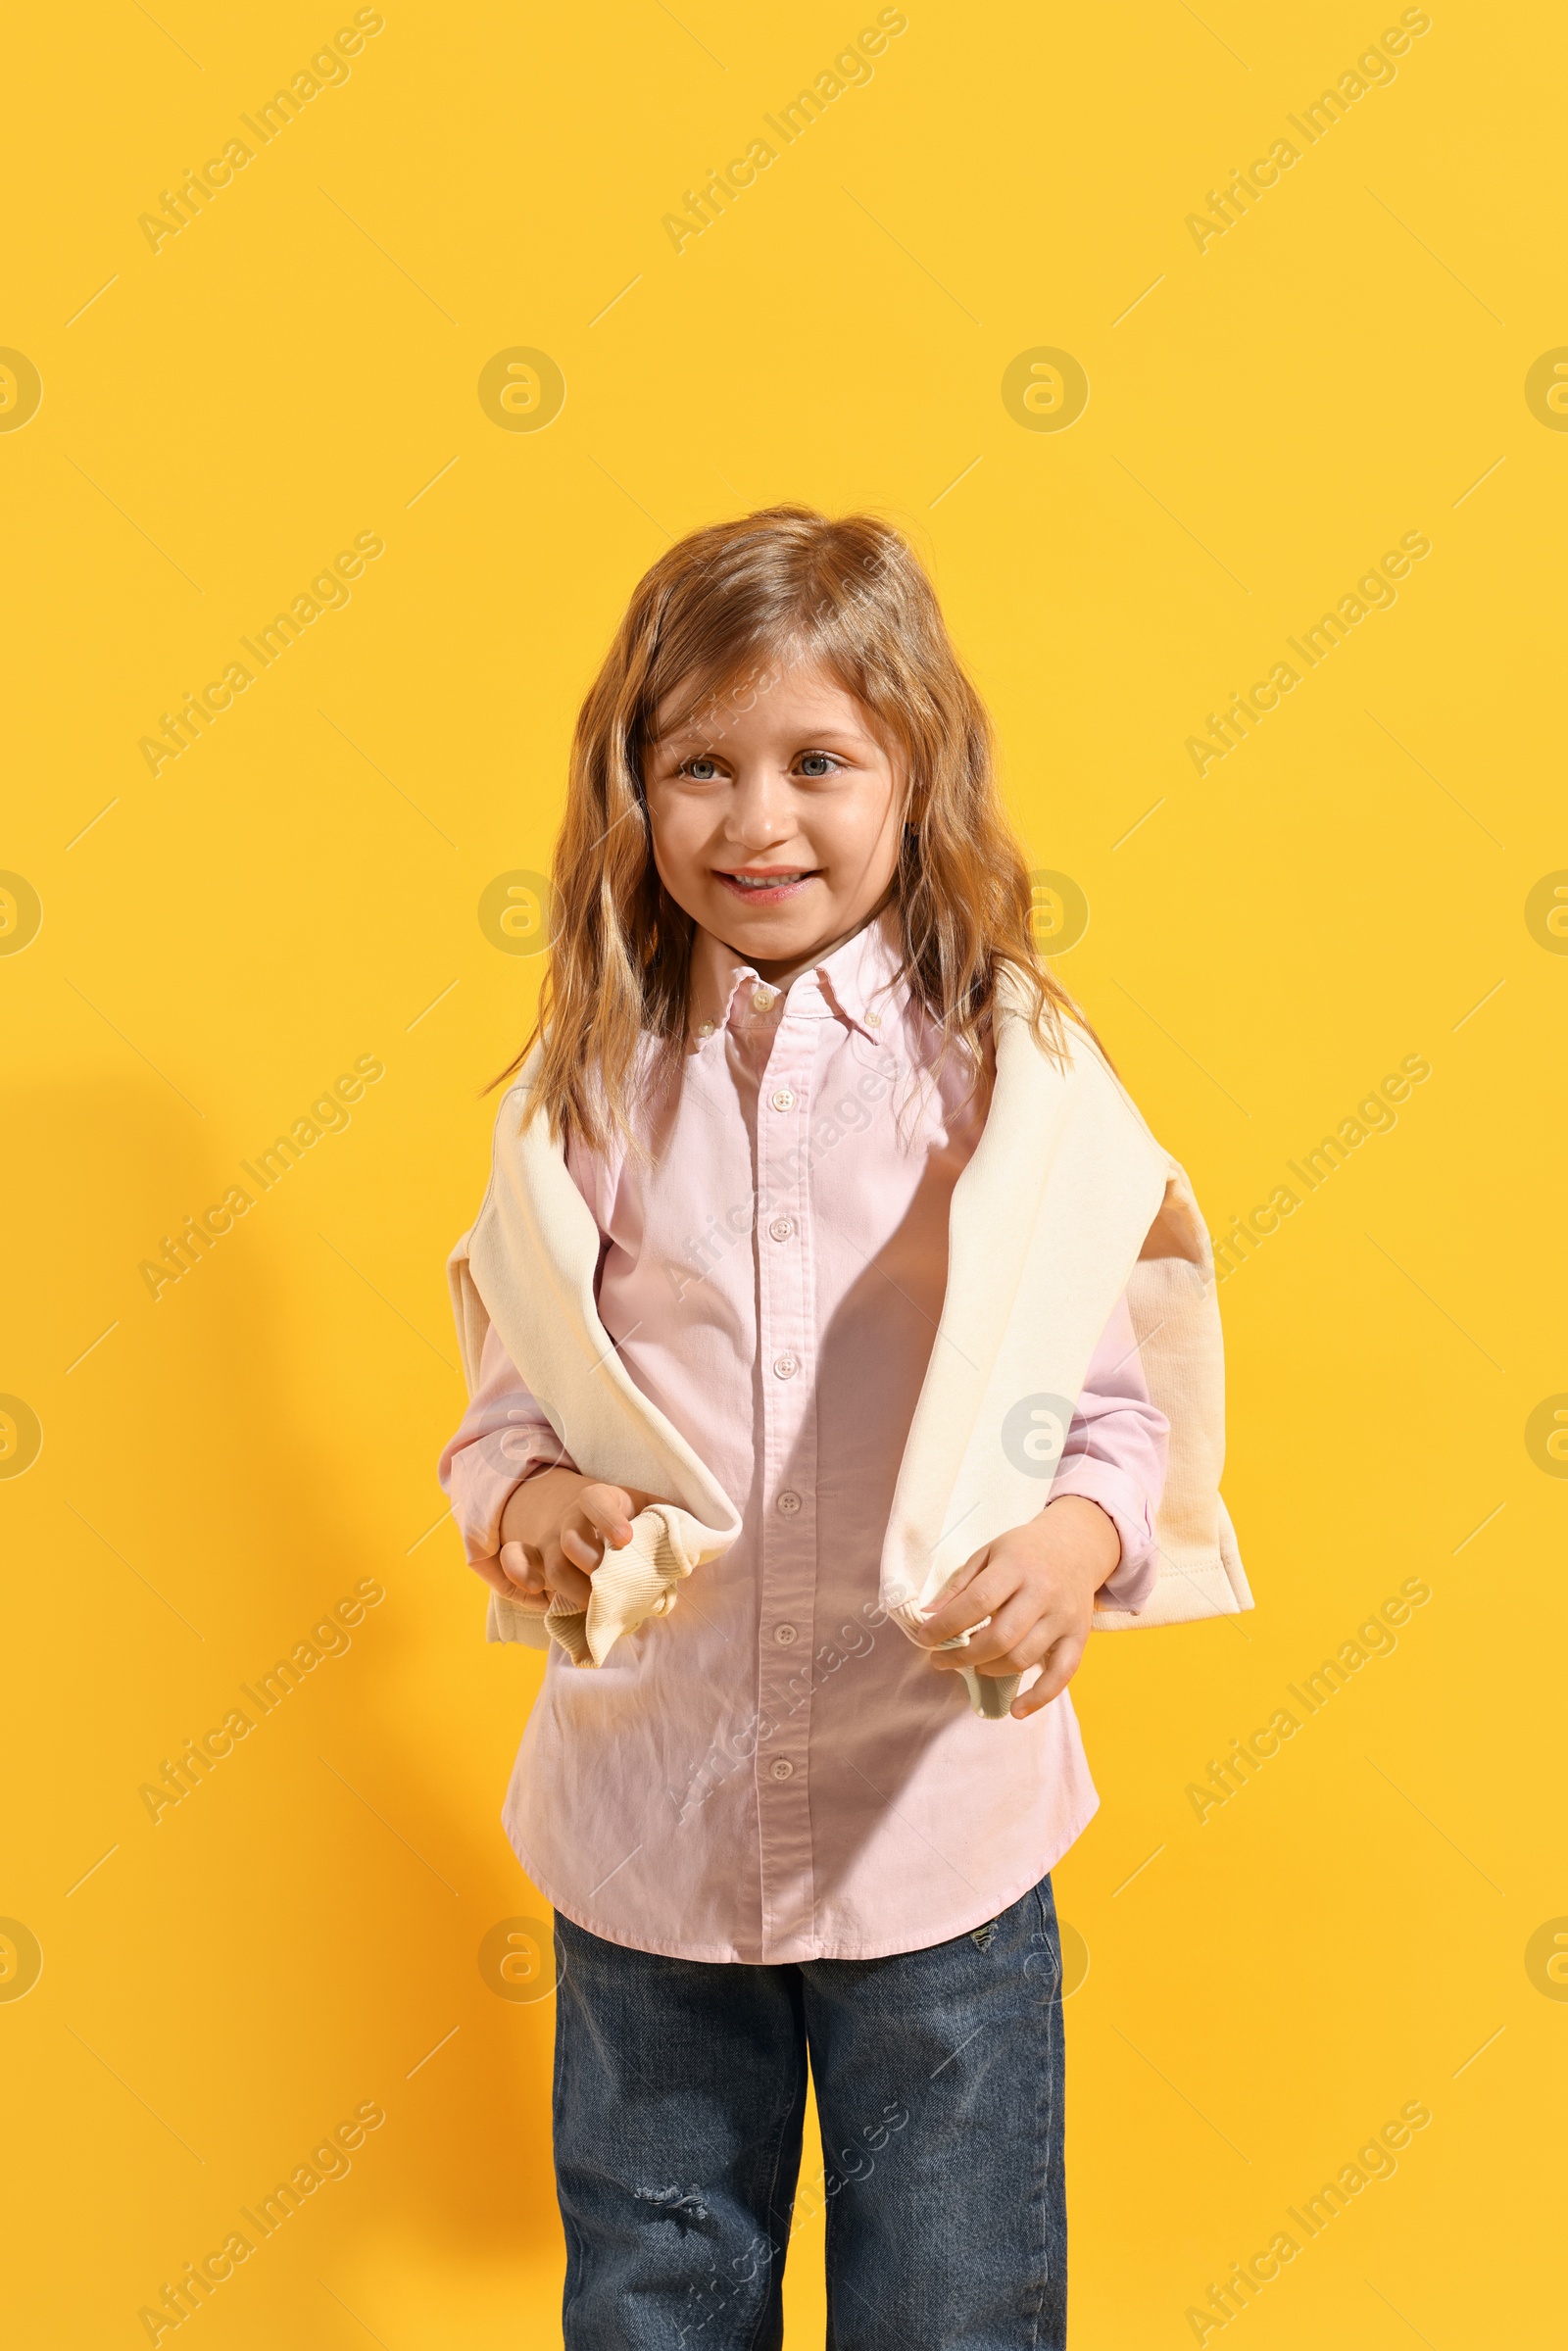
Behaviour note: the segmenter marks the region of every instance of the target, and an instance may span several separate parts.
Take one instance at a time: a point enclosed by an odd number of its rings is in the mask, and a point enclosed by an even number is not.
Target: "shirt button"
[[[777,1511],[786,1516],[792,1516],[798,1513],[802,1507],[802,1496],[796,1492],[792,1490],[780,1493],[776,1498],[775,1507]]]
[[[786,1354],[775,1359],[772,1367],[776,1377],[786,1380],[792,1378],[799,1369],[798,1361],[794,1356]]]
[[[751,1001],[754,1010],[760,1013],[763,1013],[770,1009],[776,999],[777,991],[765,985],[760,985],[753,993]]]
[[[866,1026],[874,1029],[880,1027],[882,1016],[875,1012],[867,1012],[864,1017]]]
[[[795,1768],[790,1760],[782,1756],[775,1759],[770,1767],[771,1777],[776,1781],[783,1782],[793,1777]]]
[[[796,1099],[794,1092],[787,1088],[782,1088],[773,1092],[770,1099],[772,1106],[777,1110],[786,1111],[795,1106]]]
[[[775,1241],[782,1242],[788,1239],[794,1231],[793,1221],[787,1217],[778,1217],[771,1221],[768,1228],[770,1235]]]
[[[701,1038],[708,1038],[714,1033],[715,1024],[710,1020],[706,1020],[699,1025],[696,1033]]]
[[[775,1627],[773,1635],[774,1641],[779,1645],[784,1646],[792,1645],[798,1638],[797,1628],[793,1624],[781,1623]]]

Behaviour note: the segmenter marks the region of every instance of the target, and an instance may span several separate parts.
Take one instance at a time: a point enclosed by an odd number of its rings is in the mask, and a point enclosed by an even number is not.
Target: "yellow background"
[[[1434,1074],[1221,1292],[1231,1368],[1229,1497],[1259,1604],[1250,1619],[1097,1643],[1077,1689],[1104,1808],[1056,1880],[1092,1966],[1069,2007],[1074,2340],[1140,2351],[1195,2339],[1185,2312],[1411,2099],[1432,2125],[1237,2321],[1254,2351],[1546,2341],[1564,2006],[1525,1947],[1568,1903],[1554,1818],[1566,1487],[1526,1451],[1528,1415],[1564,1389],[1560,958],[1526,928],[1526,894],[1568,860],[1555,710],[1567,440],[1526,406],[1526,369],[1568,337],[1561,282],[1561,21],[1436,0],[1431,30],[1240,222],[1200,254],[1184,220],[1398,17],[1338,0],[1294,22],[1237,0],[1055,11],[910,0],[908,28],[718,222],[677,256],[660,222],[876,13],[625,0],[597,12],[387,1],[384,31],[185,231],[153,253],[136,223],[352,13],[115,4],[13,22],[5,144],[11,253],[0,337],[40,370],[42,408],[0,445],[9,567],[1,862],[40,894],[42,931],[0,964],[7,1154],[1,1386],[39,1415],[42,1454],[1,1489],[8,1833],[0,1909],[39,1938],[43,1976],[0,2014],[9,2079],[12,2338],[92,2349],[146,2340],[136,2314],[364,2100],[387,2122],[203,2310],[207,2345],[432,2350],[557,2342],[561,2250],[547,2153],[551,2004],[494,1997],[475,1955],[498,1920],[540,1912],[497,1822],[537,1662],[482,1643],[483,1599],[440,1512],[433,1458],[463,1407],[442,1260],[481,1198],[492,1107],[477,1098],[527,1025],[540,965],[495,952],[475,911],[493,876],[548,863],[573,712],[636,575],[686,527],[779,498],[880,509],[914,534],[1003,734],[1007,787],[1034,858],[1082,885],[1093,920],[1063,964],[1219,1232],[1411,1053]],[[387,1074],[195,1272],[152,1301],[137,1265],[363,1053]],[[1199,778],[1183,743],[1411,528],[1433,553],[1244,745]],[[155,1827],[136,1790],[365,1577],[387,1592],[336,1657]],[[152,777],[137,742],[363,530],[387,552],[195,747]],[[1200,1825],[1184,1790],[1412,1575],[1434,1597],[1246,1789]],[[476,398],[484,363],[519,344],[558,362],[568,395],[546,431],[501,431]],[[1007,364],[1038,345],[1073,353],[1092,394],[1070,430],[1024,431],[1000,398]],[[800,2230],[788,2286],[791,2348],[821,2340],[820,2219]]]

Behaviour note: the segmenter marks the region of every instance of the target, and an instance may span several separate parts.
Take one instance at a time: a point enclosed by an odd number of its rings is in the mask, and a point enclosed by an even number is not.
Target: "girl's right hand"
[[[503,1508],[500,1553],[472,1564],[485,1581],[508,1597],[537,1601],[559,1598],[574,1613],[587,1611],[591,1576],[603,1559],[606,1548],[621,1549],[632,1541],[632,1519],[647,1505],[662,1497],[593,1479],[573,1470],[559,1468],[539,1473],[514,1490]]]

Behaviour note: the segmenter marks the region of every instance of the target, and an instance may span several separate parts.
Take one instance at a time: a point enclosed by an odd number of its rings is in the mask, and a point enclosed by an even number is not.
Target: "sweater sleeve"
[[[1121,1560],[1098,1596],[1102,1604],[1132,1611],[1140,1610],[1153,1590],[1159,1565],[1154,1524],[1165,1480],[1169,1422],[1150,1400],[1125,1295],[1114,1309],[1092,1357],[1049,1499],[1073,1494],[1095,1501],[1112,1519],[1121,1542]]]
[[[500,1549],[502,1512],[511,1494],[528,1478],[552,1467],[577,1468],[518,1374],[493,1325],[483,1339],[479,1381],[462,1421],[441,1454],[438,1473],[470,1562],[494,1556]]]
[[[437,1476],[449,1498],[469,1563],[497,1555],[500,1549],[502,1513],[512,1493],[528,1478],[555,1467],[578,1469],[518,1372],[492,1323],[482,1341],[478,1381],[464,1418],[441,1453]],[[600,1228],[603,1256],[605,1169],[601,1158],[573,1137],[566,1151],[566,1167]]]

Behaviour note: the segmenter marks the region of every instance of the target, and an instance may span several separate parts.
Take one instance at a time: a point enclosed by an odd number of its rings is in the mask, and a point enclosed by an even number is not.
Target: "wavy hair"
[[[788,662],[815,661],[861,704],[875,730],[901,753],[908,790],[901,848],[889,898],[902,941],[903,975],[924,1012],[980,1072],[984,1038],[1004,973],[1046,1051],[1062,1053],[1064,1017],[1089,1030],[1081,1011],[1043,964],[1032,933],[1030,873],[1000,800],[990,716],[956,654],[926,570],[896,529],[864,513],[832,518],[806,507],[780,506],[694,531],[666,552],[642,578],[578,716],[571,748],[566,808],[553,861],[553,932],[536,1028],[496,1085],[518,1072],[536,1043],[542,1047],[528,1115],[543,1109],[555,1137],[572,1129],[593,1146],[625,1136],[644,1094],[674,1071],[684,1040],[693,922],[664,890],[654,861],[643,770],[662,704],[675,691],[720,741],[730,713],[750,709]]]

